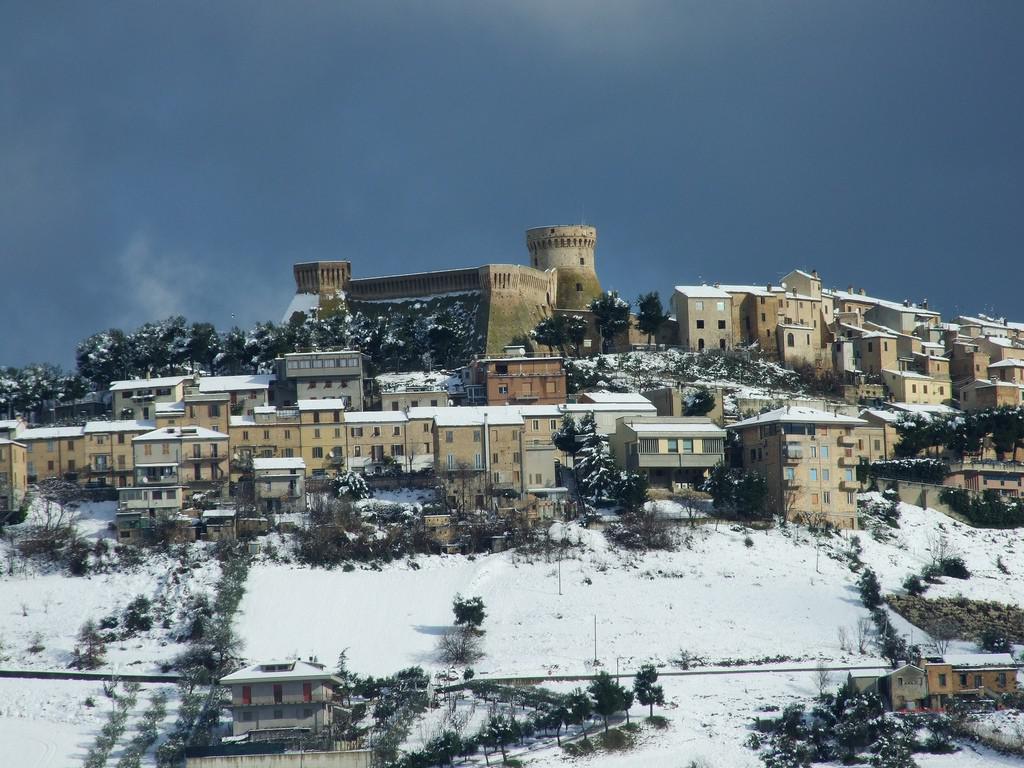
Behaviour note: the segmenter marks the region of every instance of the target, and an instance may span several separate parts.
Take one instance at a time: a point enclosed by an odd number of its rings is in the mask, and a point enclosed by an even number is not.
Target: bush
[[[875,477],[910,481],[938,485],[942,483],[948,473],[947,465],[942,460],[926,458],[905,458],[901,459],[878,461],[873,462],[869,465],[868,473]]]
[[[970,578],[971,574],[962,558],[957,555],[952,557],[946,557],[941,560],[939,564],[940,569],[943,575],[951,578],[964,579]]]
[[[915,574],[912,574],[903,581],[903,587],[911,596],[919,596],[924,594],[927,589],[926,585],[922,581],[920,577]]]
[[[858,586],[861,599],[864,606],[870,610],[877,608],[882,604],[881,591],[880,584],[875,573],[870,568],[866,568],[859,579]]]
[[[1000,630],[992,628],[987,628],[980,633],[979,640],[979,644],[984,651],[995,653],[1008,653],[1012,651],[1012,644],[1006,633]]]
[[[143,595],[139,595],[126,606],[122,621],[124,637],[132,637],[139,632],[149,631],[152,626],[151,601]]]

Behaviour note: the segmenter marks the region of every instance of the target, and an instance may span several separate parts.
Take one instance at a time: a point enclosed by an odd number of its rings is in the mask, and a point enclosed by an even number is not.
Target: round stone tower
[[[555,269],[557,274],[557,292],[556,307],[560,309],[585,309],[591,300],[602,292],[595,268],[596,227],[584,225],[564,225],[532,228],[526,231],[527,246],[530,253],[530,266],[542,270]]]

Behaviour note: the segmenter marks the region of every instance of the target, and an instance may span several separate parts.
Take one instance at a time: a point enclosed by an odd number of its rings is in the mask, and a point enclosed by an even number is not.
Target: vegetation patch
[[[951,627],[956,638],[975,641],[980,643],[995,634],[1001,635],[1016,643],[1024,642],[1024,612],[1021,608],[992,601],[973,600],[962,597],[948,598],[931,598],[909,595],[891,595],[886,599],[891,608],[914,625],[924,628],[943,626]]]

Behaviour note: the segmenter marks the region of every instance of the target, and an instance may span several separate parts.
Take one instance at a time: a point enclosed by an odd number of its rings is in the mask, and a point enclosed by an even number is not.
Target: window
[[[507,395],[508,393],[508,386],[506,385],[499,385],[498,388],[498,393],[501,395]]]
[[[704,307],[704,302],[700,300],[698,300],[694,302],[694,306],[695,310],[699,311],[703,311]]]
[[[693,445],[693,438],[683,438],[681,442],[682,442],[682,453],[687,453],[692,454],[694,446]]]
[[[581,283],[575,283],[575,288],[577,292],[581,292],[583,291],[583,287]]]
[[[445,432],[445,443],[452,443],[454,440],[454,432],[450,430]]]
[[[249,432],[246,430],[242,432],[242,440],[244,441],[248,441],[249,439]]]
[[[362,447],[363,446],[357,445],[356,444],[353,448],[353,456],[356,457],[361,457],[362,455],[361,451]]]
[[[719,346],[721,350],[725,350],[726,348],[726,341],[724,338],[719,340]]]
[[[823,445],[821,448],[821,456],[824,460],[829,458],[829,446]]]
[[[352,427],[351,430],[351,437],[363,437],[363,427]]]
[[[393,436],[398,436],[401,434],[401,430],[400,426],[394,426],[393,429]]]
[[[716,310],[720,312],[725,311],[725,302],[723,301],[717,301],[716,304]],[[721,327],[724,327],[724,322],[725,321],[720,321],[723,322],[723,326]]]
[[[667,453],[678,453],[679,451],[678,439],[667,439]]]
[[[272,718],[278,720],[283,719],[283,709],[274,709],[273,711]]]
[[[704,329],[705,325],[705,321],[701,319],[697,319],[699,320],[696,320],[696,328],[699,329]]]
[[[373,437],[377,437],[381,436],[381,428],[378,426],[374,426],[372,429],[372,435]]]
[[[323,447],[314,447],[312,450],[312,457],[315,459],[323,459]]]
[[[270,438],[270,431],[268,430],[263,430],[263,439],[265,440],[269,440]]]
[[[698,350],[703,350],[705,347],[705,343],[703,338],[699,338],[698,341]]]
[[[822,492],[823,504],[827,506],[831,504],[831,492],[827,491]]]
[[[815,445],[811,445],[810,448],[810,457],[813,458],[817,458],[817,446]]]
[[[968,684],[968,678],[967,674],[959,674],[959,684],[962,688],[966,688]]]
[[[787,480],[795,480],[795,471],[793,467],[784,467],[784,478]]]
[[[254,713],[251,711],[243,711],[241,714],[241,719],[245,722],[249,722],[253,721],[254,717]]]
[[[794,333],[787,333],[787,347],[793,348],[795,344]]]
[[[809,477],[810,481],[814,482],[818,480],[818,473],[816,468],[811,468],[809,471]]]
[[[851,469],[845,469],[844,474],[844,480],[848,482],[854,482],[854,471]]]
[[[974,688],[980,689],[982,686],[982,674],[975,674],[973,679],[974,683]]]
[[[717,326],[719,330],[724,330],[726,327],[726,321],[724,320],[718,320],[717,322]]]
[[[208,416],[211,418],[218,418],[220,415],[220,404],[208,404]]]
[[[479,430],[474,430],[473,433],[473,441],[476,442],[480,442],[481,440],[481,431]]]
[[[252,702],[251,690],[251,686],[246,685],[242,687],[242,703],[249,706]]]
[[[302,685],[303,702],[312,702],[312,682],[304,682]]]
[[[1007,683],[1007,677],[1005,672],[1000,672],[997,679],[999,688],[1005,687]]]
[[[938,674],[938,685],[941,687],[945,687],[947,684],[947,674]]]
[[[273,684],[273,701],[276,705],[282,703],[283,699],[283,688],[282,684]],[[280,717],[279,715],[275,715],[275,717]]]
[[[856,504],[856,496],[855,492],[846,492],[846,500],[847,504],[852,505]]]

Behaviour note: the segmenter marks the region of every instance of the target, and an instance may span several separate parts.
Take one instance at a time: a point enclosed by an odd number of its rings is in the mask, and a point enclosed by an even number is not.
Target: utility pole
[[[593,630],[594,640],[594,663],[595,667],[598,663],[597,648],[597,618],[594,614]]]

